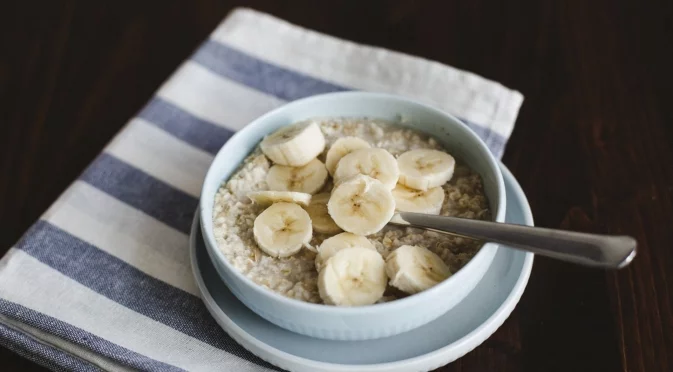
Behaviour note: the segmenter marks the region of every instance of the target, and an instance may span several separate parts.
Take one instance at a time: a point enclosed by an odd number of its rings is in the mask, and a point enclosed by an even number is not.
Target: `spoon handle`
[[[588,266],[611,269],[624,267],[630,263],[636,254],[636,242],[634,238],[627,236],[616,236],[592,234],[493,222],[406,212],[399,212],[394,215],[390,223],[394,225],[414,227],[498,243],[534,253],[540,255]]]

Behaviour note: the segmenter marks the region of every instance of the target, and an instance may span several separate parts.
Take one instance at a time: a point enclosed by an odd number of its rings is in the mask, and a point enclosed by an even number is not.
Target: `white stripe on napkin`
[[[225,79],[192,61],[184,63],[168,82],[159,89],[157,95],[198,118],[209,121],[235,131],[240,129],[261,115],[283,104],[285,101],[237,83],[231,80]]]
[[[210,154],[189,145],[141,119],[136,118],[131,121],[125,130],[118,135],[105,151],[119,159],[133,165],[146,173],[171,185],[197,198],[199,197],[204,177],[213,158]]]

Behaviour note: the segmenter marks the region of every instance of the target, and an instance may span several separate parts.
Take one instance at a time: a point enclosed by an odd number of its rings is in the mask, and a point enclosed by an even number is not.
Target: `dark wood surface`
[[[353,41],[383,46],[467,69],[521,91],[526,98],[503,161],[519,179],[530,200],[537,225],[595,232],[630,234],[639,240],[639,255],[629,268],[616,272],[592,270],[537,257],[529,285],[514,313],[488,341],[442,371],[673,371],[673,113],[673,1],[555,1],[378,1],[282,2],[268,0],[245,3],[295,23]],[[72,181],[180,63],[202,41],[231,8],[244,2],[228,1],[30,1],[7,0],[0,7],[0,253],[10,247]],[[41,368],[1,348],[0,361],[3,370],[37,371]]]

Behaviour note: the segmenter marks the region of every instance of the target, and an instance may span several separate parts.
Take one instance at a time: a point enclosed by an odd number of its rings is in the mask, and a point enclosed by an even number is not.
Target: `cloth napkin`
[[[476,75],[424,59],[345,41],[294,26],[271,16],[248,9],[235,9],[180,67],[118,135],[0,261],[0,344],[53,370],[220,370],[257,371],[275,369],[235,343],[213,320],[202,303],[191,272],[188,251],[188,235],[205,173],[215,153],[234,132],[260,115],[287,102],[320,93],[349,90],[365,90],[399,94],[427,103],[458,116],[482,138],[497,157],[501,156],[523,100],[522,94]]]

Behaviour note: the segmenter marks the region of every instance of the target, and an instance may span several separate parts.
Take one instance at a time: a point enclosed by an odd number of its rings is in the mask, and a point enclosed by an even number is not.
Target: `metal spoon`
[[[406,212],[400,212],[395,214],[389,223],[393,225],[414,227],[444,233],[483,240],[502,244],[544,256],[593,267],[612,269],[625,267],[632,261],[636,254],[636,240],[629,236],[616,236],[592,234],[485,221]]]

